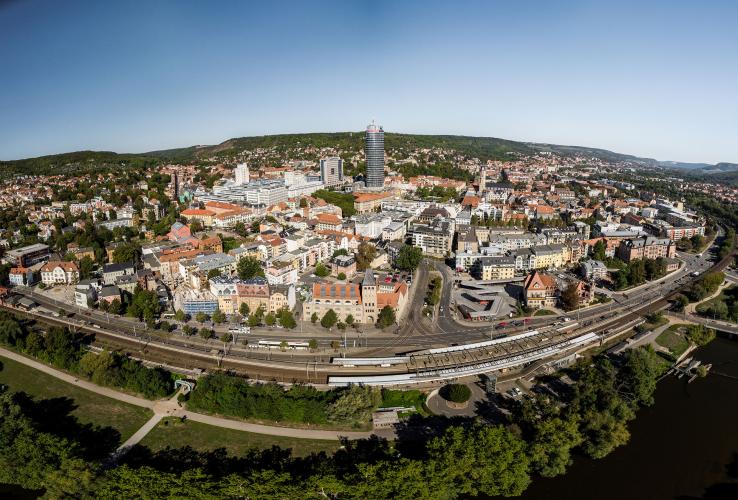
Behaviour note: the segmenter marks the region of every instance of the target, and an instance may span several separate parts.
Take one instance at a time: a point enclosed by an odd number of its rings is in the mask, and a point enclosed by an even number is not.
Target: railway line
[[[666,307],[673,298],[694,280],[687,279],[685,283],[663,296],[652,298],[660,292],[646,294],[646,299],[636,296],[619,303],[615,311],[587,319],[588,315],[574,329],[564,332],[555,332],[553,327],[540,328],[538,332],[545,339],[537,345],[530,345],[525,338],[516,338],[520,332],[508,332],[510,341],[495,347],[485,346],[486,350],[461,346],[445,350],[424,349],[428,353],[422,354],[411,348],[419,341],[421,345],[435,344],[448,345],[449,334],[457,332],[431,333],[422,326],[420,335],[413,335],[420,324],[418,302],[422,303],[422,296],[415,296],[408,318],[398,328],[396,337],[381,347],[360,350],[361,355],[366,359],[380,352],[390,352],[394,355],[402,347],[402,356],[409,354],[408,363],[392,363],[385,365],[332,363],[330,353],[299,355],[248,350],[218,343],[202,344],[175,338],[162,338],[147,334],[130,333],[130,325],[122,321],[115,324],[121,331],[112,330],[109,323],[104,327],[98,324],[90,325],[87,321],[21,311],[5,303],[0,306],[47,324],[59,325],[94,336],[95,345],[123,352],[144,360],[166,364],[174,369],[230,370],[255,380],[325,384],[333,377],[345,376],[349,370],[352,376],[394,376],[431,370],[460,370],[473,365],[526,353],[532,348],[541,349],[591,333],[604,332],[624,326],[643,316]],[[481,327],[468,331],[458,324],[459,334],[465,334],[468,340],[479,340],[488,336]],[[710,271],[724,270],[733,257],[732,253],[710,267]]]

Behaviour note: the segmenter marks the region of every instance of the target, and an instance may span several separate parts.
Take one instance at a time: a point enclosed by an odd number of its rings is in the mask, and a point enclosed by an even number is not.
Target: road
[[[166,352],[174,360],[188,360],[186,367],[220,367],[239,371],[253,378],[274,379],[286,382],[297,380],[312,383],[324,383],[328,375],[347,371],[329,363],[331,358],[341,353],[324,349],[317,353],[289,351],[285,352],[251,349],[176,335],[165,336],[141,335],[140,325],[126,318],[108,317],[103,313],[91,311],[81,314],[77,311],[73,318],[46,318],[87,332],[116,338],[134,345],[144,353],[149,349],[159,356]],[[453,272],[440,262],[425,259],[417,271],[415,279],[415,294],[411,298],[406,317],[395,330],[375,338],[367,338],[365,348],[342,350],[357,356],[383,357],[391,354],[421,350],[433,346],[460,344],[487,339],[496,334],[508,334],[524,331],[526,327],[497,329],[496,323],[474,326],[459,323],[445,313],[430,319],[422,316],[422,306],[431,268],[444,275],[442,303],[448,312],[453,284]],[[612,293],[614,301],[568,313],[586,330],[593,331],[637,310],[642,314],[653,312],[658,305],[664,306],[664,297],[695,279],[689,273],[706,271],[711,265],[708,251],[699,255],[679,254],[685,263],[680,270],[674,272],[655,283],[648,283],[623,293]],[[533,319],[528,327],[541,330],[561,320],[561,316],[547,316]],[[28,290],[20,291],[56,312],[60,304],[49,298]],[[397,373],[397,368],[364,367],[351,369],[352,374],[385,373]],[[99,325],[98,330],[80,323],[80,318]],[[728,262],[723,260],[722,267]]]

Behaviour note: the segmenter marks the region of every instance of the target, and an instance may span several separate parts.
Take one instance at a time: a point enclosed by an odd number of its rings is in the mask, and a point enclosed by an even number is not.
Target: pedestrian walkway
[[[150,432],[162,418],[170,416],[183,418],[214,426],[236,430],[267,435],[305,439],[328,440],[339,440],[343,438],[354,439],[363,439],[372,436],[376,432],[370,431],[363,432],[330,430],[305,429],[257,424],[197,413],[185,410],[178,401],[178,393],[166,400],[152,401],[91,383],[9,350],[0,347],[0,356],[11,359],[71,384],[101,395],[137,406],[151,409],[156,414],[120,447],[130,446],[138,442]],[[383,430],[375,434],[389,438],[394,437],[394,430]]]
[[[696,308],[700,305],[709,301],[719,296],[725,288],[732,286],[733,284],[729,282],[724,282],[720,284],[716,292],[698,302],[691,303],[685,306],[685,313],[692,314],[696,313]]]

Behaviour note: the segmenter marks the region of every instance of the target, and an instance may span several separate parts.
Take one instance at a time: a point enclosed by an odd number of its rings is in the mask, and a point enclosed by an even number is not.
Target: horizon
[[[218,143],[231,138],[303,133],[307,130],[355,130],[375,119],[389,130],[422,135],[456,135],[594,148],[661,161],[714,164],[721,162],[738,163],[738,69],[734,63],[738,50],[738,36],[732,28],[738,16],[738,5],[722,0],[705,5],[661,0],[644,5],[631,1],[608,4],[567,0],[553,5],[466,2],[449,6],[441,2],[365,3],[322,2],[315,4],[245,5],[234,2],[207,5],[161,0],[141,6],[36,0],[0,2],[0,60],[7,75],[0,98],[0,157],[7,161],[78,151],[147,152]]]

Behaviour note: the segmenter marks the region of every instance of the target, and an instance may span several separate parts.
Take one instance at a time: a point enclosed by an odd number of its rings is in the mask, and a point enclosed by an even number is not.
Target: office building
[[[379,128],[373,123],[366,128],[365,143],[366,171],[366,186],[370,188],[382,188],[384,184],[384,132],[381,126]]]
[[[343,160],[339,157],[328,157],[320,160],[320,180],[328,187],[340,185],[343,181]]]
[[[27,246],[7,251],[3,257],[4,262],[8,263],[17,267],[27,267],[47,259],[50,254],[49,246],[44,244],[37,243]]]
[[[248,184],[250,180],[250,176],[248,166],[246,163],[241,163],[236,166],[235,171],[235,181],[236,185],[243,185]]]

